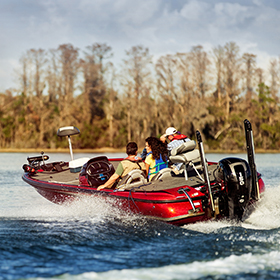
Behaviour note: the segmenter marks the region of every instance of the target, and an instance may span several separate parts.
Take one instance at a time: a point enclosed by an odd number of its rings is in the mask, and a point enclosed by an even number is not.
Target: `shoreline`
[[[44,152],[45,153],[69,153],[69,148],[48,149],[30,148],[24,148],[20,149],[16,148],[2,148],[4,149],[0,149],[0,153],[36,153],[40,154],[43,150]],[[125,147],[123,148],[115,149],[117,148],[103,147],[105,148],[91,149],[73,149],[74,154],[75,153],[125,153],[126,151]],[[248,153],[244,150],[215,150],[207,149],[206,148],[205,153],[220,154],[243,154]],[[271,150],[259,149],[255,149],[255,153],[257,154],[261,154],[268,153],[275,154],[280,153],[280,150]],[[139,148],[138,153],[140,153],[143,149],[143,148]]]

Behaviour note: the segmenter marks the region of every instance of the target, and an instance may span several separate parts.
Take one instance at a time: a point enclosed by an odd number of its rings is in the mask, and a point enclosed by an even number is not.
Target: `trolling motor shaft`
[[[78,128],[73,126],[69,126],[65,127],[58,128],[57,135],[61,137],[66,136],[67,136],[69,144],[70,154],[72,162],[73,160],[73,154],[71,141],[70,136],[73,135],[79,134],[80,132]]]

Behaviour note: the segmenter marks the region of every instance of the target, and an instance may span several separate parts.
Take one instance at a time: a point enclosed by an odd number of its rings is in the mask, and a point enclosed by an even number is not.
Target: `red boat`
[[[105,156],[97,157],[91,159],[87,158],[73,159],[73,155],[70,136],[80,132],[76,127],[63,127],[58,130],[58,136],[67,136],[72,160],[68,162],[57,162],[45,163],[50,158],[44,154],[34,157],[28,157],[28,164],[23,165],[24,172],[23,180],[35,188],[39,194],[52,202],[60,204],[67,203],[85,196],[98,196],[108,200],[116,207],[179,226],[200,221],[223,218],[232,219],[242,219],[251,205],[259,200],[265,189],[264,183],[260,175],[256,170],[251,123],[246,119],[244,123],[247,148],[248,162],[244,159],[233,157],[225,158],[216,163],[206,161],[200,133],[196,131],[198,149],[195,149],[196,141],[190,141],[171,151],[169,160],[174,163],[183,163],[182,169],[177,175],[169,168],[162,169],[149,183],[141,170],[133,170],[124,178],[120,181],[115,189],[105,189],[97,192],[97,187],[107,181],[114,172],[118,163],[123,159],[109,159]]]

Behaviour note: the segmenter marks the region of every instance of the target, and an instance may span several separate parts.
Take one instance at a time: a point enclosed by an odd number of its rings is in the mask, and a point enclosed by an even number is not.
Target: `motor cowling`
[[[222,209],[221,213],[222,212],[231,219],[236,218],[241,219],[243,215],[245,209],[248,205],[251,197],[252,183],[252,177],[249,165],[244,159],[239,158],[229,157],[219,161],[218,175],[220,179],[224,180],[225,190],[225,198],[223,201],[223,205],[220,205],[219,207],[228,209]]]

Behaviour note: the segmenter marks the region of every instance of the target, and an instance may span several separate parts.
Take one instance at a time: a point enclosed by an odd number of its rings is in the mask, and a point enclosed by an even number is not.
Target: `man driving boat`
[[[105,184],[101,185],[97,188],[97,190],[101,190],[105,188],[112,188],[115,184],[119,178],[123,178],[125,176],[131,171],[135,169],[139,169],[145,171],[146,169],[145,164],[142,160],[142,159],[137,157],[138,147],[136,143],[134,142],[129,142],[126,147],[126,152],[128,156],[123,160],[120,162],[115,172],[108,180]]]

